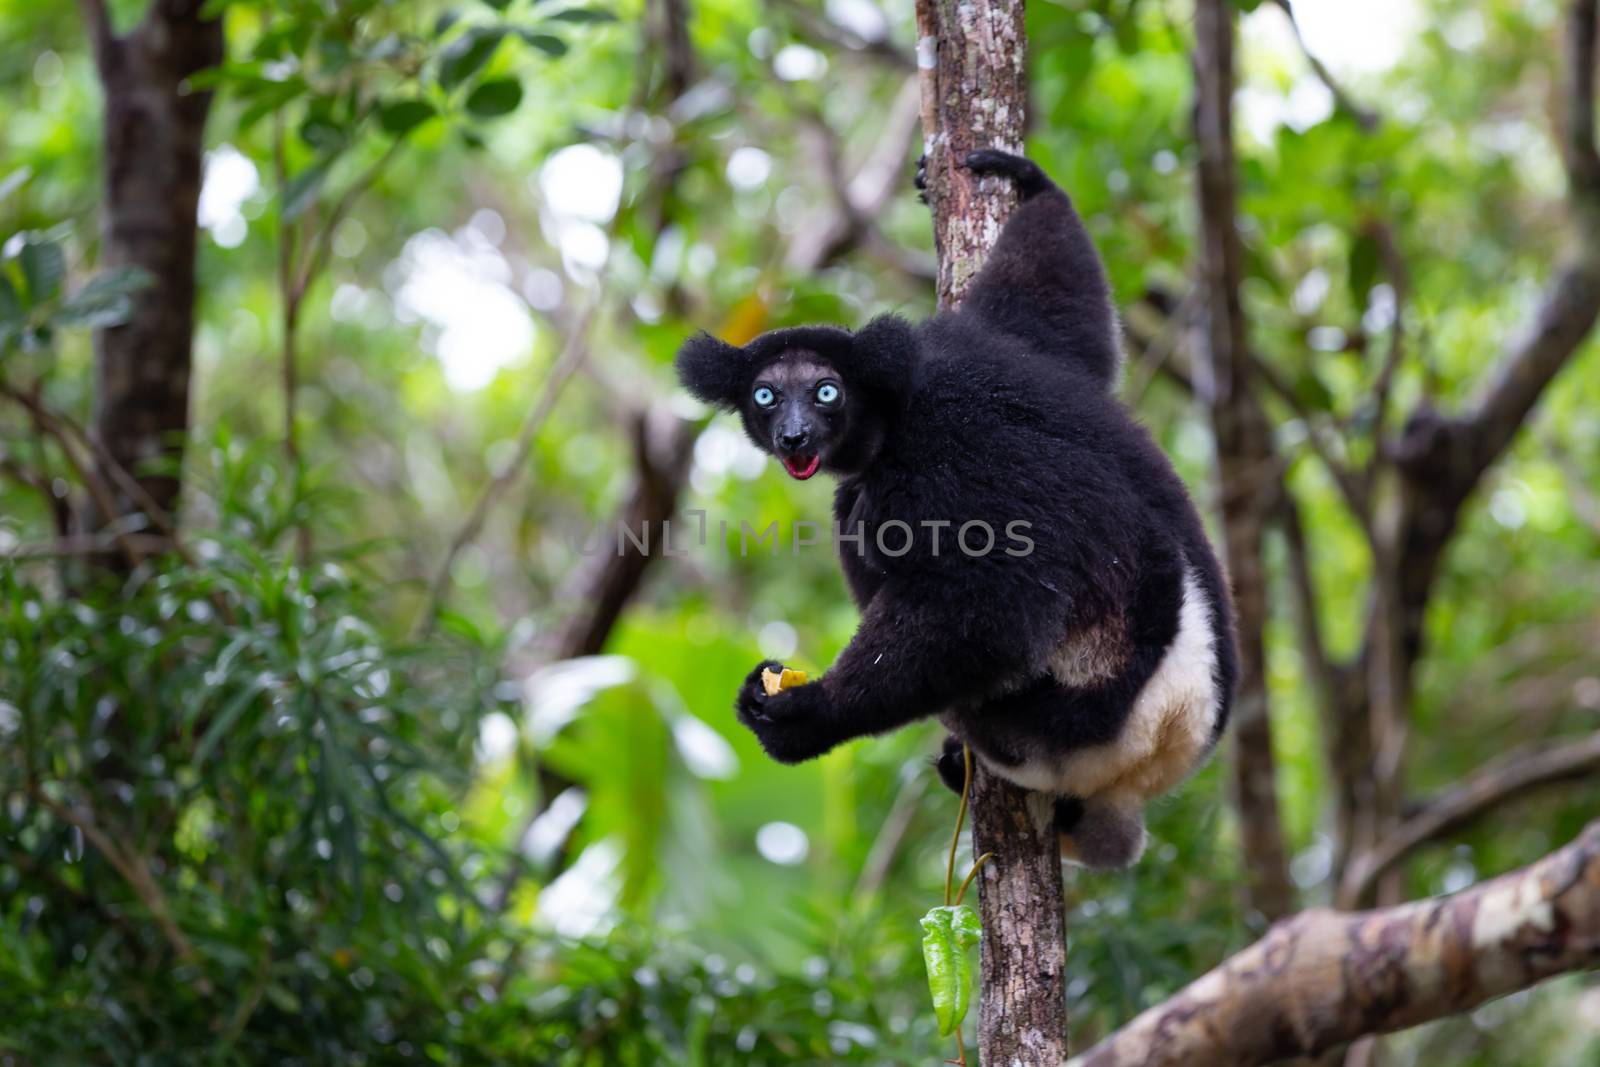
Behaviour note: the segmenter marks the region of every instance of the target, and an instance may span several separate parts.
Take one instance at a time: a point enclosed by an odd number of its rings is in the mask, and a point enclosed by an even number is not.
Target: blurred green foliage
[[[856,621],[829,552],[694,553],[656,566],[600,658],[532,672],[530,648],[582,606],[561,596],[582,560],[571,540],[610,516],[634,476],[625,414],[652,399],[679,406],[667,364],[685,333],[754,313],[771,324],[929,310],[929,288],[903,265],[931,253],[925,213],[906,184],[877,220],[884,244],[802,272],[785,255],[836,210],[822,129],[849,171],[875,147],[908,69],[820,33],[821,4],[692,2],[693,80],[675,96],[641,3],[238,3],[220,4],[230,44],[210,128],[213,206],[204,216],[192,442],[185,464],[185,546],[114,581],[75,561],[27,554],[54,534],[50,494],[0,475],[0,1063],[896,1064],[933,1062],[949,1052],[930,1007],[916,921],[939,897],[954,800],[933,781],[934,726],[857,744],[797,769],[769,764],[729,708],[735,681],[765,652],[820,670]],[[1390,219],[1411,274],[1397,412],[1431,386],[1445,406],[1468,398],[1528,309],[1564,242],[1560,171],[1545,104],[1559,73],[1553,0],[1419,0],[1414,34],[1393,66],[1350,72],[1349,89],[1384,118],[1374,132],[1323,100],[1270,3],[1243,18],[1240,152],[1251,335],[1306,408],[1346,420],[1352,450],[1370,446],[1370,376],[1396,325],[1367,220]],[[1469,510],[1433,606],[1413,725],[1410,780],[1423,796],[1522,740],[1594,728],[1600,708],[1600,535],[1573,503],[1600,483],[1600,363],[1590,343]],[[1030,5],[1033,154],[1071,190],[1106,258],[1120,303],[1188,289],[1193,234],[1186,5],[1142,0],[1064,0]],[[75,299],[131,280],[97,273],[98,86],[73,7],[0,0],[0,235],[0,378],[83,420],[91,406],[90,312],[61,318]],[[1080,1043],[1157,1001],[1254,936],[1219,766],[1152,811],[1152,852],[1134,873],[1069,878],[1070,1014]],[[1572,979],[1394,1041],[1394,1063],[1579,1065],[1600,1053],[1593,981]],[[1268,635],[1283,810],[1306,903],[1326,902],[1329,846],[1321,738],[1282,596]],[[580,305],[604,287],[590,360],[542,428],[520,480],[455,566],[448,609],[429,640],[411,639],[429,576],[480,488],[502,464]],[[1292,412],[1273,410],[1310,537],[1324,628],[1340,652],[1359,637],[1371,561]],[[1600,799],[1589,782],[1527,800],[1411,864],[1408,890],[1436,894],[1530,860],[1570,837]],[[732,422],[715,420],[700,438],[687,504],[718,521],[827,521],[829,488],[789,483],[753,459]],[[301,320],[303,479],[281,460],[279,222],[318,225],[355,188]],[[1135,364],[1128,395],[1207,501],[1210,439],[1183,392]],[[70,484],[61,449],[0,401],[0,458]],[[577,785],[530,835],[543,769]],[[890,40],[912,40],[910,4],[880,10]],[[471,332],[449,306],[472,302],[497,330]],[[299,563],[290,532],[310,522],[317,553]],[[495,338],[520,331],[525,341],[485,364]],[[133,1],[113,6],[120,27],[140,17]]]

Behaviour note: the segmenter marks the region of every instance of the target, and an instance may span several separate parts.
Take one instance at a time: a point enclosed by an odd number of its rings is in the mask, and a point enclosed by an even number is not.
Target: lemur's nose
[[[780,431],[778,438],[778,444],[781,449],[792,451],[800,449],[808,443],[809,437],[809,432],[803,429],[795,431]]]

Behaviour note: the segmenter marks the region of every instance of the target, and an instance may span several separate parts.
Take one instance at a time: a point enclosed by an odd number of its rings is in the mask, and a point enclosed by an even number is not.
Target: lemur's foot
[[[963,161],[963,166],[978,174],[999,174],[1012,178],[1020,195],[1024,200],[1052,188],[1054,184],[1038,165],[1023,156],[995,149],[981,149],[969,153]]]
[[[965,764],[962,743],[952,735],[947,735],[941,753],[935,760],[935,766],[943,784],[958,796],[963,792],[965,781]]]
[[[928,161],[925,153],[919,156],[916,166],[914,181],[914,185],[918,192],[918,198],[924,205],[928,203],[926,166]]]

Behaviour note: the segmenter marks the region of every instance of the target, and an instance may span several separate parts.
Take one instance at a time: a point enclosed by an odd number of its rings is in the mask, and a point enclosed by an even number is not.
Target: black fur
[[[741,412],[753,441],[774,454],[770,415],[750,398],[753,384],[786,365],[828,367],[842,379],[846,399],[836,418],[818,425],[822,468],[839,476],[834,517],[847,531],[864,526],[865,544],[841,546],[844,572],[863,616],[854,638],[820,680],[768,697],[755,669],[738,692],[737,713],[775,759],[790,763],[818,756],[844,741],[939,713],[955,736],[938,765],[946,784],[961,788],[960,741],[999,767],[1113,741],[1177,632],[1185,568],[1193,570],[1212,607],[1222,728],[1237,673],[1228,593],[1199,517],[1167,458],[1110,393],[1118,362],[1117,327],[1102,264],[1068,198],[1031,161],[985,150],[968,157],[972,169],[1011,176],[1023,197],[961,308],[915,326],[880,318],[855,335],[831,326],[773,331],[741,350],[702,335],[686,344],[677,361],[684,383],[703,400]],[[1123,636],[1125,649],[1113,678],[1081,686],[1063,685],[1045,666],[1067,639],[1107,625]],[[957,526],[982,519],[1000,536],[995,549],[977,558],[953,549]],[[894,519],[909,524],[917,534],[904,556],[880,551],[875,531]],[[1026,521],[1031,554],[1008,554],[1004,530]],[[936,553],[925,521],[951,521]],[[1068,797],[1061,815],[1075,822],[1084,808]]]

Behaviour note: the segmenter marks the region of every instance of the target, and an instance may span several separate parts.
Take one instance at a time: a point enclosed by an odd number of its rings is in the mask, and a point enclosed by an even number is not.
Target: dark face
[[[743,408],[751,437],[777,457],[791,476],[799,480],[810,478],[821,467],[838,458],[850,429],[850,402],[841,377],[825,362],[810,353],[793,353],[766,366],[755,378]]]

